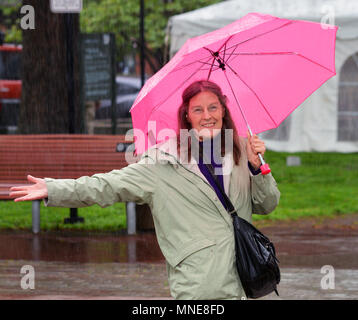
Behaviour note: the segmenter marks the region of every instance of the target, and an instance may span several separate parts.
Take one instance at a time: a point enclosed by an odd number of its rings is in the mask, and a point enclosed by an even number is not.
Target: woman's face
[[[216,129],[221,129],[223,124],[224,108],[215,94],[209,91],[204,91],[206,92],[201,92],[190,99],[189,103],[187,119],[191,124],[192,128],[196,129],[199,133],[199,137],[206,138],[210,138],[219,133],[219,130],[213,130]]]

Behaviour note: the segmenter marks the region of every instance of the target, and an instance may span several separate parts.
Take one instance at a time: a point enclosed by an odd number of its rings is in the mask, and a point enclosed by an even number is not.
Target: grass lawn
[[[288,153],[267,151],[264,158],[269,164],[281,192],[281,197],[279,205],[274,212],[266,216],[254,215],[254,221],[265,219],[275,220],[290,219],[297,219],[303,217],[333,216],[339,214],[358,213],[358,153],[351,154],[329,153]],[[85,223],[81,224],[68,225],[63,223],[64,218],[69,216],[69,209],[44,207],[41,203],[41,230],[56,230],[69,229],[93,231],[104,231],[113,232],[126,226],[125,203],[118,203],[112,206],[105,208],[94,206],[86,208],[80,208],[78,212],[80,216],[85,218]],[[0,229],[24,229],[31,230],[31,202],[17,203],[10,201],[0,201]],[[286,157],[291,155],[301,156],[301,167],[286,167]]]
[[[83,217],[85,221],[84,223],[70,224],[64,224],[64,218],[68,218],[70,214],[68,208],[63,208],[45,207],[42,201],[41,203],[40,214],[40,224],[41,230],[80,230],[93,231],[114,232],[126,227],[126,218],[125,203],[117,203],[114,205],[106,208],[102,208],[96,205],[91,207],[81,208],[78,209],[78,216]],[[22,230],[26,229],[31,231],[32,225],[32,202],[20,202],[16,203],[12,201],[0,201],[0,229]]]
[[[270,215],[264,216],[254,215],[254,220],[269,219],[273,220],[288,219],[295,219],[303,217],[308,217],[331,216],[339,214],[352,213],[358,213],[358,153],[349,154],[333,153],[288,153],[268,151],[264,159],[269,163],[273,174],[277,182],[281,195],[279,206]],[[301,166],[291,167],[286,167],[286,157],[294,155],[301,157]]]

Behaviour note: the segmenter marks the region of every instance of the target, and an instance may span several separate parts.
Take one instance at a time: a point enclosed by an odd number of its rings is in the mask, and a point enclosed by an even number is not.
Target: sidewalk
[[[115,300],[128,299],[132,300],[141,299],[171,299],[164,264],[143,264],[113,263],[95,264],[87,263],[83,264],[73,263],[38,262],[18,260],[14,261],[0,261],[0,299],[44,299],[48,300],[61,299],[78,299]],[[302,299],[306,300],[317,299],[358,299],[358,271],[350,269],[335,269],[335,289],[321,289],[321,280],[323,276],[318,268],[281,268],[281,274],[282,279],[278,288],[280,296],[278,298],[274,293],[262,299]],[[35,289],[21,290],[20,280],[24,276],[20,272],[21,266],[31,264],[35,270]]]
[[[134,236],[87,236],[43,233],[39,235],[28,233],[17,233],[1,232],[0,237],[0,299],[171,299],[167,280],[165,262],[157,244],[154,233]],[[358,299],[358,214],[343,218],[320,222],[307,220],[291,223],[276,223],[271,226],[261,226],[260,228],[275,244],[281,268],[281,282],[278,288],[280,294],[279,298],[273,293],[263,299]],[[24,265],[31,265],[35,271],[35,289],[21,289],[21,280],[24,275],[19,272]],[[334,289],[323,289],[321,283],[326,274],[321,272],[321,268],[326,265],[333,267],[334,273]]]

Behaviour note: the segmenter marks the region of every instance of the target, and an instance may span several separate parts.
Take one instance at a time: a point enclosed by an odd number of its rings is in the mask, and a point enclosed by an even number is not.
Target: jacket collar
[[[171,163],[174,167],[181,166],[195,174],[201,178],[207,183],[209,183],[205,177],[201,172],[199,168],[198,163],[193,155],[188,162],[188,146],[182,146],[179,155],[177,149],[177,137],[173,137],[152,147],[146,152],[152,155],[152,157],[155,157],[155,161],[159,161],[161,163]],[[233,164],[234,164],[232,152],[227,152],[222,159],[223,179],[225,192],[229,194],[230,177],[233,169]]]

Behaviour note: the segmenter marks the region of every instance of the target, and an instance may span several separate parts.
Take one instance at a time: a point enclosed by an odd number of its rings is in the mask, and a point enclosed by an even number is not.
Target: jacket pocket
[[[202,239],[194,239],[189,241],[184,244],[178,249],[178,253],[177,256],[172,259],[172,266],[175,267],[181,262],[188,257],[198,251],[205,248],[210,247],[216,244],[214,241],[206,238]]]
[[[215,253],[214,249],[216,244],[214,241],[207,239],[199,239],[197,240],[192,240],[181,247],[181,250],[177,252],[179,253],[175,259],[174,259],[168,274],[169,276],[169,282],[172,296],[176,299],[200,299],[205,297],[206,293],[204,289],[207,285],[208,280],[208,276],[211,272],[213,268],[213,264]]]

